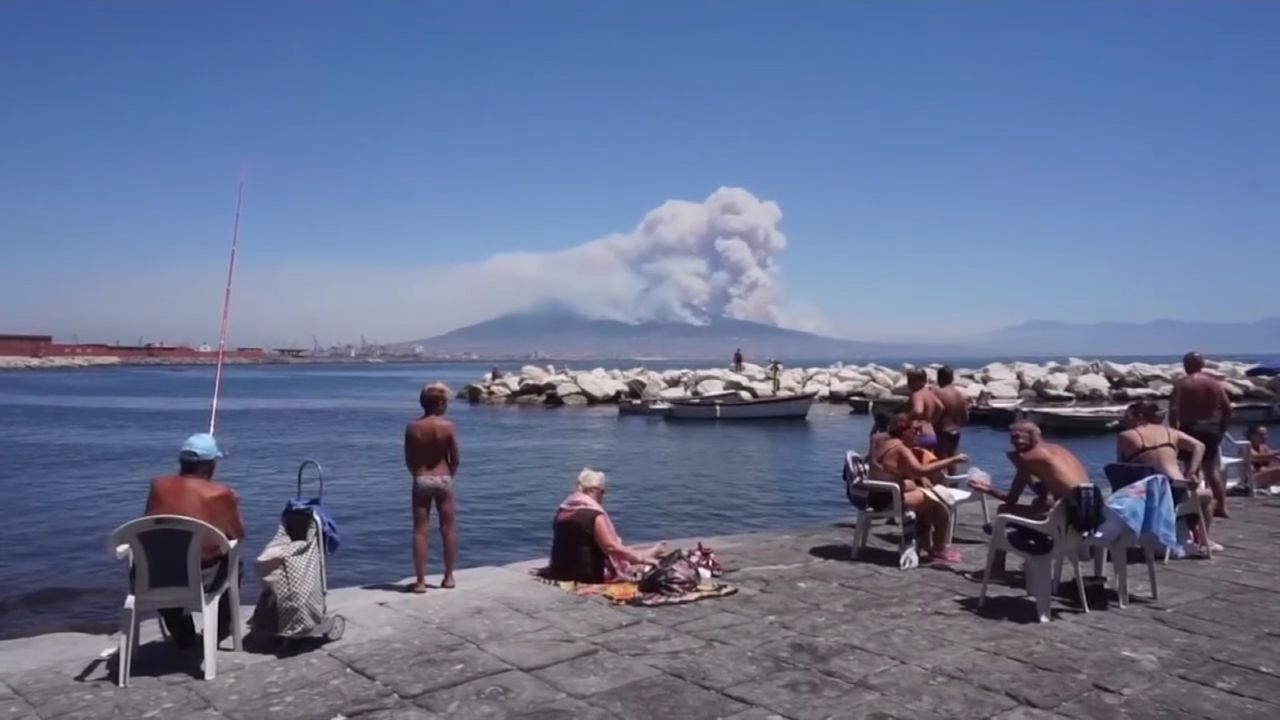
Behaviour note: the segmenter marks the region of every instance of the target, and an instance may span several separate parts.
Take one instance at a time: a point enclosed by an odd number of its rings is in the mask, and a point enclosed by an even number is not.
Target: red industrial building
[[[83,356],[116,357],[123,359],[171,359],[176,361],[189,360],[212,359],[217,358],[217,352],[199,350],[186,346],[176,346],[148,344],[138,346],[110,345],[103,343],[55,343],[50,335],[0,334],[0,356],[41,358],[50,357],[70,357]],[[261,348],[238,348],[225,352],[227,359],[250,360],[260,360],[266,358],[266,352]]]

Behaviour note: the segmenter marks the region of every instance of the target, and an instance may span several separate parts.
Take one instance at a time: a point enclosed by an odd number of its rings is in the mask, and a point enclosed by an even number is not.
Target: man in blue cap
[[[203,521],[218,529],[230,540],[242,539],[245,535],[237,496],[230,487],[213,480],[217,461],[222,455],[213,436],[207,433],[191,435],[182,445],[179,454],[179,474],[161,476],[152,480],[146,506],[145,515],[178,515]],[[180,647],[194,647],[196,639],[194,624],[189,614],[180,609],[165,609],[161,614],[169,633]],[[206,544],[203,550],[202,565],[208,586],[221,579],[229,570],[226,556],[219,553],[218,546]],[[224,595],[219,604],[219,640],[231,633],[229,607]]]

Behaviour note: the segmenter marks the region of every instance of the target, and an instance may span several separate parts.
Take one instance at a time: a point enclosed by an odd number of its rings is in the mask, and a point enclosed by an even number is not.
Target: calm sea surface
[[[870,421],[838,405],[815,405],[807,422],[673,424],[641,417],[618,417],[615,408],[486,407],[454,402],[448,412],[460,431],[462,466],[458,479],[460,563],[463,567],[518,561],[547,553],[551,515],[585,464],[610,473],[610,510],[627,542],[802,526],[849,516],[839,474],[844,449],[864,450]],[[112,368],[60,372],[0,373],[0,637],[11,637],[62,629],[114,628],[124,585],[124,570],[105,551],[108,532],[141,513],[150,477],[175,470],[177,448],[186,435],[207,429],[211,368]],[[294,492],[296,470],[303,459],[315,459],[326,469],[325,500],[341,528],[343,545],[328,567],[331,586],[391,581],[411,574],[409,488],[401,447],[404,423],[418,415],[417,394],[424,382],[441,380],[456,388],[482,375],[488,365],[389,365],[233,366],[226,371],[217,438],[229,456],[220,463],[217,477],[238,490],[248,532],[245,602],[256,601],[258,591],[251,561],[274,532],[282,505]],[[999,480],[1009,480],[1004,432],[967,428],[962,448]],[[1112,437],[1067,440],[1091,468],[1100,469],[1114,451]],[[439,540],[433,529],[429,572],[439,572]]]

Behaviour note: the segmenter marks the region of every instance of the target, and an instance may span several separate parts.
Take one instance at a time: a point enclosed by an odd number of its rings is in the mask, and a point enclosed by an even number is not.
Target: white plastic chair
[[[858,491],[864,492],[868,502],[867,509],[857,508],[857,519],[854,533],[853,554],[856,558],[868,543],[872,522],[878,519],[888,520],[893,519],[898,521],[901,530],[898,548],[900,570],[918,567],[919,559],[914,547],[914,539],[910,534],[900,486],[894,482],[870,480],[867,462],[857,452],[847,451],[845,465],[851,485]],[[869,501],[871,493],[882,492],[890,493],[892,497],[892,504],[884,510],[872,510]]]
[[[1212,544],[1197,489],[1189,484],[1175,481],[1172,486],[1176,489],[1186,490],[1186,497],[1175,506],[1175,521],[1178,525],[1178,535],[1180,544],[1185,544],[1182,538],[1190,538],[1191,534],[1183,519],[1196,518],[1205,540],[1205,551],[1207,559],[1212,559]],[[1167,564],[1170,558],[1172,549],[1167,547],[1164,554],[1163,563]]]
[[[987,503],[987,495],[961,486],[969,479],[971,473],[967,472],[962,474],[946,474],[945,479],[949,490],[955,500],[955,505],[950,513],[950,524],[947,539],[948,546],[952,543],[957,523],[959,506],[969,504],[980,504],[984,526],[991,523],[989,507]]]
[[[127,686],[138,641],[141,613],[150,610],[178,608],[201,613],[204,668],[205,680],[216,678],[216,660],[218,641],[218,603],[224,593],[228,595],[233,647],[235,651],[242,651],[241,614],[238,583],[239,557],[239,541],[227,539],[223,533],[205,522],[184,516],[158,515],[136,519],[120,526],[110,536],[107,549],[119,559],[128,561],[132,572],[131,590],[124,602],[118,651],[118,682],[121,687]],[[204,588],[201,568],[202,548],[206,542],[213,542],[226,557],[227,568],[226,577],[213,588]]]
[[[1114,542],[1105,543],[1097,536],[1082,537],[1082,545],[1092,553],[1095,576],[1103,576],[1103,565],[1110,555],[1120,607],[1125,608],[1129,605],[1130,593],[1128,579],[1128,549],[1139,546],[1143,551],[1145,561],[1148,571],[1152,600],[1158,599],[1158,592],[1156,568],[1152,546],[1147,540],[1138,537],[1127,527]]]
[[[1256,495],[1256,489],[1253,482],[1251,456],[1252,447],[1247,440],[1237,440],[1227,432],[1222,443],[1222,449],[1229,447],[1235,447],[1235,454],[1229,456],[1224,452],[1219,452],[1220,471],[1224,486],[1228,490],[1243,486],[1250,497]],[[1231,470],[1235,470],[1236,478],[1232,479]]]
[[[979,608],[985,603],[988,587],[998,550],[1024,558],[1027,591],[1035,597],[1038,620],[1043,623],[1050,621],[1050,603],[1060,569],[1059,563],[1070,561],[1074,570],[1078,593],[1085,613],[1089,612],[1083,577],[1080,568],[1079,550],[1081,537],[1068,523],[1066,502],[1058,502],[1045,520],[1034,520],[1013,515],[997,514],[988,544],[988,554],[979,601]],[[1038,532],[1048,537],[1052,543],[1051,549],[1043,554],[1031,554],[1014,547],[1008,540],[1008,529],[1016,526]]]

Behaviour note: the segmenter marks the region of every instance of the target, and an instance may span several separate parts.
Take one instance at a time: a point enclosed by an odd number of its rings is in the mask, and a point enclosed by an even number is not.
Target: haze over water
[[[815,404],[807,422],[670,424],[656,419],[618,416],[614,406],[560,409],[474,406],[454,400],[448,413],[460,430],[462,467],[457,481],[461,567],[489,565],[544,556],[550,545],[552,513],[584,465],[610,474],[609,507],[624,538],[629,542],[805,526],[851,516],[838,472],[845,449],[865,450],[870,421],[840,405]],[[76,627],[113,628],[124,588],[124,570],[105,551],[108,532],[142,512],[150,477],[175,470],[177,449],[185,435],[206,430],[213,369],[152,367],[0,374],[0,488],[6,508],[0,567],[0,638]],[[411,574],[409,480],[402,459],[403,424],[419,414],[417,392],[428,381],[442,380],[455,389],[485,373],[487,365],[361,365],[234,366],[227,369],[217,437],[227,454],[216,475],[238,491],[249,535],[244,546],[248,602],[257,602],[258,586],[252,562],[275,531],[279,512],[294,492],[296,471],[303,458],[316,459],[326,470],[324,497],[341,529],[343,545],[328,567],[331,586],[389,582]],[[999,481],[1009,481],[1005,432],[969,427],[961,448]],[[1114,452],[1111,436],[1067,440],[1091,469],[1100,470]],[[438,535],[433,528],[429,573],[440,572]],[[649,363],[650,368],[690,364]]]

